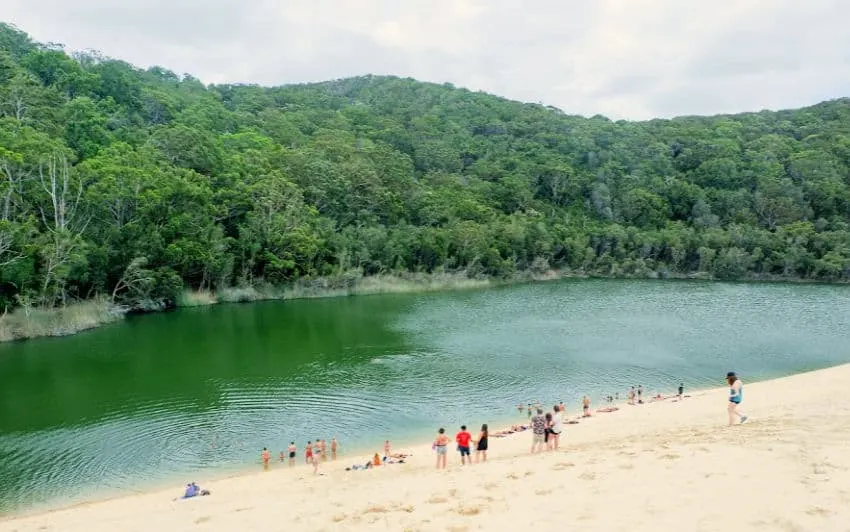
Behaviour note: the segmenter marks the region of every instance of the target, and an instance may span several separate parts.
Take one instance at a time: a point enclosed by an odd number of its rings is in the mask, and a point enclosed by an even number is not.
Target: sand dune
[[[616,413],[599,414],[576,425],[566,425],[561,451],[528,456],[531,437],[528,432],[491,440],[490,461],[461,469],[456,453],[449,454],[449,470],[435,472],[430,444],[408,450],[415,455],[406,463],[365,471],[343,471],[345,463],[366,461],[366,457],[322,465],[323,476],[313,477],[307,467],[285,468],[200,484],[213,491],[213,496],[173,502],[182,487],[0,521],[0,531],[192,531],[450,530],[522,530],[545,526],[584,531],[718,531],[722,530],[787,531],[850,531],[850,408],[845,393],[850,381],[850,365],[745,386],[745,408],[752,420],[743,426],[726,427],[726,388],[703,392],[681,402],[666,401],[637,406],[624,406]]]

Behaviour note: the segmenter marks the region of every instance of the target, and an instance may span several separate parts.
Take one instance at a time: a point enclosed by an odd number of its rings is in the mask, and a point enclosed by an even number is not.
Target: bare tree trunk
[[[45,276],[42,288],[42,301],[45,306],[54,306],[59,299],[66,304],[65,278],[57,273],[59,269],[69,262],[80,241],[80,237],[87,224],[77,222],[77,211],[83,192],[82,183],[76,183],[76,192],[73,191],[67,158],[55,155],[50,157],[46,163],[39,167],[39,181],[49,200],[47,209],[40,208],[41,217],[45,228],[52,236],[50,247],[43,252],[45,263]]]

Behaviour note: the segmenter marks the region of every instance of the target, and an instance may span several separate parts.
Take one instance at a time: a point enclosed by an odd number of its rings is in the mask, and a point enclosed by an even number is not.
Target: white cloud
[[[517,99],[555,105],[570,113],[639,119],[680,114],[703,114],[801,106],[850,93],[850,34],[842,28],[850,16],[850,5],[840,0],[539,0],[523,3],[510,0],[294,0],[284,3],[266,0],[4,0],[0,16],[41,41],[60,41],[73,50],[92,48],[141,66],[160,65],[180,73],[188,72],[207,82],[238,82],[277,84],[328,79],[370,73],[409,76],[428,81],[448,82]]]

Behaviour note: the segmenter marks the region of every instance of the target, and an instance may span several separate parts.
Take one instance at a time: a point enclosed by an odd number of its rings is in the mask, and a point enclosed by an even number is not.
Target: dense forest
[[[521,273],[567,272],[609,276],[664,277],[694,275],[716,279],[777,278],[847,281],[850,269],[850,99],[841,99],[798,110],[637,122],[571,116],[555,108],[506,100],[487,94],[406,79],[372,76],[293,86],[210,85],[156,66],[145,70],[92,52],[67,54],[61,45],[37,43],[12,26],[0,25],[0,306],[48,308],[98,296],[135,309],[172,305],[182,290],[288,284],[303,279],[415,272],[456,272],[472,277],[510,278]]]

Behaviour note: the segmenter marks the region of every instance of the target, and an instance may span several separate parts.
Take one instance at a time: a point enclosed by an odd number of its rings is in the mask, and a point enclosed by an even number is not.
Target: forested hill
[[[509,276],[522,271],[566,270],[613,276],[659,276],[697,273],[722,279],[758,277],[844,280],[850,277],[850,99],[835,100],[799,110],[633,122],[570,116],[554,108],[514,102],[486,94],[398,78],[368,76],[316,84],[267,88],[240,85],[206,86],[194,78],[157,67],[144,70],[90,52],[68,56],[59,46],[34,44],[22,31],[0,24],[0,303],[10,308],[17,304],[50,306],[103,294],[129,306],[172,301],[182,289],[286,283],[308,277],[411,271],[465,271],[471,276]]]

